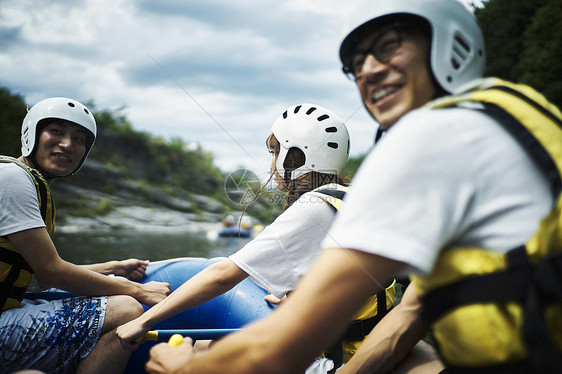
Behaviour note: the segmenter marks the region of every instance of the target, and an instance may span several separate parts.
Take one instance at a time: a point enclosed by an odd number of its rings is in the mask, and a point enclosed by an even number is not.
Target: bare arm
[[[141,336],[157,323],[173,316],[183,311],[190,309],[206,302],[228,291],[246,278],[249,275],[241,269],[229,259],[225,259],[206,268],[184,283],[167,298],[153,307],[138,318],[123,325],[117,329],[118,336],[127,344],[131,344],[132,341]]]
[[[115,274],[113,275],[122,276],[134,281],[139,281],[144,278],[146,269],[149,263],[147,260],[127,259],[128,260],[116,261],[110,261],[102,263],[90,264],[81,266],[87,269],[106,275]]]
[[[365,340],[349,362],[337,372],[342,374],[353,373],[386,373],[391,371],[411,350],[418,341],[425,335],[426,331],[419,314],[421,306],[414,287],[412,283],[405,291],[400,303],[379,322]]]
[[[9,239],[33,269],[39,283],[44,287],[54,287],[78,294],[94,296],[111,295],[130,295],[145,305],[153,305],[165,298],[170,292],[170,287],[168,283],[154,282],[143,284],[136,283],[123,278],[111,278],[63,260],[58,254],[52,241],[45,228],[36,228],[8,235]]]
[[[288,299],[270,316],[251,325],[242,332],[232,334],[218,341],[206,352],[193,353],[187,344],[177,347],[162,345],[155,346],[151,352],[151,359],[147,364],[147,368],[151,373],[170,372],[193,373],[223,373],[226,367],[230,373],[282,373],[304,371],[311,361],[320,354],[322,350],[336,340],[348,322],[369,296],[383,288],[403,264],[359,251],[336,249],[329,249],[324,251],[310,272],[305,277]]]

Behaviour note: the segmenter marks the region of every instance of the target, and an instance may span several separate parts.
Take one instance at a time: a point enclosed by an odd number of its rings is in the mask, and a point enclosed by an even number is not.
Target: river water
[[[56,233],[53,240],[60,256],[67,261],[77,264],[86,264],[131,258],[146,259],[154,261],[180,257],[203,257],[207,258],[227,256],[235,252],[247,243],[251,239],[235,238],[215,238],[204,231],[198,232],[140,232],[136,230],[125,230],[104,231],[100,232]]]

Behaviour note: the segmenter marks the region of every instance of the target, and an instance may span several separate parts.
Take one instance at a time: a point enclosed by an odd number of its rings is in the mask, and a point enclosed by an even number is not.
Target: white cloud
[[[269,169],[269,157],[264,144],[272,123],[286,107],[301,102],[311,102],[327,107],[346,119],[352,136],[352,155],[362,154],[370,147],[375,125],[363,109],[355,87],[340,73],[337,55],[343,18],[357,1],[324,0],[254,1],[192,0],[188,2],[133,0],[97,0],[42,2],[30,0],[1,0],[0,8],[0,82],[15,93],[23,95],[30,105],[48,96],[67,96],[83,101],[93,100],[99,110],[126,107],[125,113],[135,128],[166,138],[179,137],[199,145],[214,154],[217,165],[225,170],[245,165],[261,175],[261,168]]]

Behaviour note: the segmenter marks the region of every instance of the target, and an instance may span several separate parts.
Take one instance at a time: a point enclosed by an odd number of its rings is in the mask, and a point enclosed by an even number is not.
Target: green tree
[[[475,10],[475,14],[484,33],[487,55],[487,65],[485,75],[490,76],[496,76],[510,81],[528,84],[538,90],[560,108],[562,104],[562,68],[560,63],[562,39],[562,2],[558,0],[490,0],[484,3],[484,7]]]
[[[136,131],[126,117],[118,111],[102,111],[95,114],[98,125],[98,135],[95,146],[92,150],[92,158],[102,163],[117,169],[132,179],[142,180],[154,185],[172,185],[180,187],[186,191],[206,195],[215,195],[222,184],[223,176],[219,169],[213,165],[213,158],[211,154],[199,148],[193,150],[188,148],[181,138],[175,138],[168,142],[147,133]]]
[[[367,155],[361,155],[361,156],[349,158],[344,168],[342,173],[344,177],[348,177],[350,179],[353,177],[356,172],[366,156]]]
[[[0,154],[9,156],[18,157],[21,155],[21,142],[20,138],[22,121],[28,111],[24,99],[19,95],[12,94],[8,88],[0,87]]]
[[[531,24],[527,27],[523,36],[523,43],[524,47],[520,64],[523,71],[521,81],[530,85],[540,91],[548,98],[554,102],[559,108],[562,107],[562,1],[556,0],[551,0],[537,10],[534,16]]]

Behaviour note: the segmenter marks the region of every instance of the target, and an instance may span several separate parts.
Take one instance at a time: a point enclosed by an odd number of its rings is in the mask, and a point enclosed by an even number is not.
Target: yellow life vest
[[[429,108],[447,108],[466,101],[483,103],[485,112],[501,123],[528,151],[530,156],[544,169],[549,179],[556,205],[540,224],[538,232],[526,243],[502,255],[484,248],[448,248],[440,253],[431,274],[421,277],[412,277],[422,299],[423,307],[422,315],[430,327],[442,358],[451,369],[464,372],[505,373],[560,372],[562,364],[562,200],[562,114],[541,95],[529,87],[491,78],[483,80],[475,89],[460,95],[447,97],[428,103]]]
[[[27,289],[33,278],[33,271],[30,266],[20,253],[6,237],[0,237],[0,311],[6,310],[19,307]],[[30,168],[22,162],[12,157],[6,156],[0,156],[0,162],[5,163],[13,163],[17,165],[27,172],[33,179],[38,195],[40,211],[50,237],[54,234],[55,222],[55,208],[48,184],[42,175],[35,169]]]
[[[348,362],[355,353],[365,338],[373,328],[388,312],[393,307],[396,294],[395,286],[396,282],[394,279],[391,284],[376,294],[371,296],[355,316],[342,336],[339,344],[325,351],[325,356],[330,358],[335,362],[334,372],[342,363]],[[343,204],[343,197],[350,188],[337,185],[338,189],[324,186],[309,192],[310,195],[316,196],[330,204],[337,212]]]

